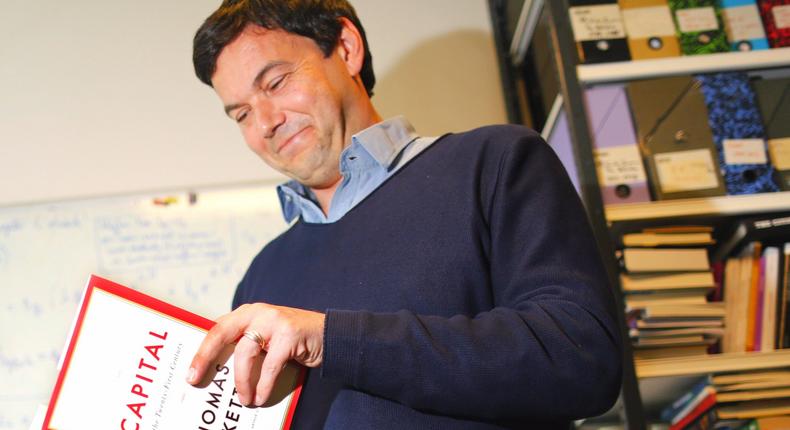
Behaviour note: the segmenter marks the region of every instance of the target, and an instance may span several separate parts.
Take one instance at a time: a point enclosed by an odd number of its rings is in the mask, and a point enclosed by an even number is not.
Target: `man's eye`
[[[241,123],[247,116],[247,112],[242,112],[235,119],[237,123]]]
[[[268,88],[269,91],[275,90],[281,86],[285,79],[285,75],[281,75],[270,81]]]

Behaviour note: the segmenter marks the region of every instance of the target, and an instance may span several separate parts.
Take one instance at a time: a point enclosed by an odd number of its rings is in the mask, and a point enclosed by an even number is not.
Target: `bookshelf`
[[[598,84],[661,77],[730,71],[744,71],[785,67],[790,63],[790,47],[746,52],[732,52],[693,56],[595,64],[577,66],[578,80],[583,84]]]
[[[714,215],[721,216],[754,214],[790,210],[790,191],[783,192],[706,198],[657,201],[643,203],[611,205],[605,207],[606,218],[609,223],[664,218],[672,218],[694,216],[707,216]]]
[[[767,76],[786,75],[790,67],[790,47],[763,51],[739,52],[597,64],[580,64],[568,13],[569,1],[488,0],[510,122],[523,123],[524,111],[534,109],[534,104],[524,107],[523,98],[536,99],[519,91],[537,91],[542,97],[543,105],[538,107],[548,112],[546,100],[561,100],[568,122],[580,194],[584,203],[614,290],[616,305],[623,310],[624,299],[619,282],[619,263],[614,257],[618,235],[631,230],[677,223],[729,225],[740,217],[790,211],[790,191],[763,194],[657,201],[636,204],[604,205],[601,197],[583,93],[585,88],[601,84],[620,83],[643,79],[731,71],[759,71]],[[625,340],[623,383],[620,399],[612,411],[599,418],[602,425],[624,425],[630,430],[648,429],[648,418],[688,389],[700,376],[711,373],[790,367],[790,350],[755,353],[722,354],[693,357],[652,359],[634,361],[624,318],[620,329]],[[521,24],[512,35],[498,30],[503,15],[512,14],[520,17]],[[547,55],[543,51],[550,51],[551,70],[534,66]],[[537,124],[543,124],[539,114],[532,110],[532,119]]]

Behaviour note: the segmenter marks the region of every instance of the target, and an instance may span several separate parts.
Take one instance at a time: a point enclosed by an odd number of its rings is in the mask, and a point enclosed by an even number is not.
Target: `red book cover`
[[[768,38],[772,48],[790,46],[790,0],[759,0],[760,11]]]
[[[199,387],[186,384],[186,377],[192,357],[214,322],[134,290],[93,275],[88,283],[64,353],[59,364],[59,372],[41,430],[101,429],[148,430],[233,428],[237,430],[272,429],[286,429],[290,427],[305,376],[305,369],[297,365],[288,365],[279,377],[271,407],[248,408],[241,405],[235,392],[231,344],[210,374]]]
[[[670,426],[668,430],[681,430],[693,422],[699,417],[704,414],[716,404],[716,397],[715,392],[712,392],[687,415],[676,423]]]

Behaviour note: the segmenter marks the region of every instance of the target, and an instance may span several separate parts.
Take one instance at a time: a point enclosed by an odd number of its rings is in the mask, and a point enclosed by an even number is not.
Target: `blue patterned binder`
[[[749,194],[779,191],[772,178],[774,170],[766,156],[765,164],[727,164],[725,158],[725,140],[762,139],[762,149],[765,153],[765,132],[754,93],[749,83],[748,76],[744,73],[735,72],[695,76],[702,83],[702,90],[709,112],[709,123],[719,155],[719,164],[722,170],[728,194]]]

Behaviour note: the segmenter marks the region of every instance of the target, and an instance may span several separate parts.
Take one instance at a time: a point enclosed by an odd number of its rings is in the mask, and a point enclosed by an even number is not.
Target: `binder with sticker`
[[[760,11],[764,25],[765,30],[771,47],[774,48],[790,46],[790,0],[759,0]]]
[[[622,85],[606,85],[588,89],[585,93],[585,98],[591,135],[593,142],[599,183],[601,187],[602,197],[605,204],[632,203],[650,201],[650,197],[645,170],[639,149],[625,89]]]
[[[681,52],[671,11],[666,0],[619,0],[628,39],[628,46],[633,60],[680,56]]]
[[[708,110],[708,120],[718,153],[719,165],[723,174],[728,194],[734,195],[773,192],[779,190],[773,179],[774,168],[769,161],[766,150],[765,133],[756,100],[747,75],[740,72],[730,72],[697,76]]]
[[[718,0],[722,13],[725,29],[730,45],[732,51],[747,51],[769,49],[770,47],[763,25],[759,9],[756,0]]]
[[[722,52],[729,52],[730,48],[725,33],[720,9],[717,5],[716,0],[667,0],[673,13],[678,34],[680,44],[683,55],[695,55]]]
[[[579,57],[580,63],[596,63],[620,61],[626,61],[631,59],[621,12],[616,0],[569,0],[569,15]]]
[[[775,169],[775,180],[781,189],[786,191],[790,190],[790,119],[790,78],[782,79],[769,79],[753,81],[753,86],[765,129],[770,160]]]
[[[650,185],[655,200],[717,196],[724,195],[726,191],[716,160],[716,151],[707,121],[707,109],[700,88],[700,83],[688,76],[681,76],[632,82],[627,85],[627,91],[635,121],[640,149],[645,159]]]

